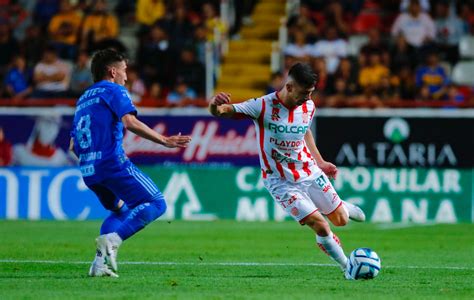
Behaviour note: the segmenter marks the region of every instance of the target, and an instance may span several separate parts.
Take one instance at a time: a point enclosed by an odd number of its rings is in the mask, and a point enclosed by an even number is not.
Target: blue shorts
[[[86,178],[85,181],[86,185],[95,193],[104,207],[109,210],[113,210],[117,208],[117,204],[121,198],[129,208],[133,208],[143,203],[163,199],[163,195],[155,184],[150,178],[131,163],[129,163],[122,168],[98,182],[88,183]]]

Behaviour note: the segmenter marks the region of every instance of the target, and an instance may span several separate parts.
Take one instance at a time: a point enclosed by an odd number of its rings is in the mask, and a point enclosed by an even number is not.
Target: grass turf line
[[[327,264],[332,262],[315,245],[314,236],[311,231],[292,222],[244,223],[229,221],[204,222],[163,221],[155,223],[122,245],[119,254],[119,279],[87,277],[88,264],[43,264],[19,262],[0,262],[0,299],[28,298],[32,299],[97,298],[128,299],[132,298],[175,299],[271,299],[306,299],[313,296],[319,299],[334,299],[344,297],[355,299],[409,299],[432,298],[472,299],[474,295],[474,224],[422,226],[385,230],[374,224],[353,224],[344,228],[333,228],[342,241],[346,254],[356,247],[371,247],[382,257],[382,272],[375,280],[353,282],[344,280],[338,268],[325,266],[309,266],[305,264]],[[92,260],[94,253],[94,237],[98,234],[99,222],[52,222],[0,221],[0,260],[43,260],[85,262]],[[178,265],[146,264],[120,264],[120,261],[135,262],[176,262]],[[231,262],[241,263],[250,262],[264,264],[252,266],[226,264]],[[446,267],[462,267],[466,269],[443,269]],[[412,266],[407,269],[399,266]]]

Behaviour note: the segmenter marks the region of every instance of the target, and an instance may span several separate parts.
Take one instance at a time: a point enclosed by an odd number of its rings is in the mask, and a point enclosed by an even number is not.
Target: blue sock
[[[116,231],[117,233],[123,241],[127,239],[142,229],[147,225],[162,215],[166,210],[166,203],[161,193],[158,198],[152,201],[140,204],[134,208],[129,212],[128,216],[122,223]]]
[[[118,211],[111,211],[110,215],[106,218],[102,224],[100,231],[100,235],[107,234],[112,232],[116,232],[119,227],[120,227],[127,217],[129,215],[130,211],[126,204],[124,202],[123,205]]]

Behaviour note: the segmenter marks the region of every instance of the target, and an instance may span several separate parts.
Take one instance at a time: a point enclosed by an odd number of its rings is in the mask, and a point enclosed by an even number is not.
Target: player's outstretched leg
[[[123,241],[127,239],[161,216],[166,210],[166,203],[161,193],[159,193],[152,201],[143,203],[130,210],[126,219],[122,223],[114,232],[102,235],[98,238],[99,242],[105,245],[106,253],[109,263],[114,271],[117,271],[117,257],[118,249]]]
[[[328,256],[339,264],[340,268],[344,271],[346,268],[347,262],[348,260],[342,248],[338,237],[334,234],[332,232],[327,222],[319,212],[315,212],[304,219],[304,224],[308,225],[316,234],[316,240],[318,245],[321,250],[325,252]]]
[[[357,222],[364,222],[366,218],[365,214],[361,208],[355,205],[345,201],[342,201],[342,204],[346,210],[348,214],[350,219]]]

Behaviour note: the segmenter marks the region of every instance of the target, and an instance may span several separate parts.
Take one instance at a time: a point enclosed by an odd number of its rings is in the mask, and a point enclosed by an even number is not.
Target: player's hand
[[[165,138],[164,141],[163,145],[166,147],[170,148],[174,148],[178,147],[179,148],[183,148],[187,147],[190,141],[191,141],[191,137],[189,136],[184,136],[179,133],[178,135],[170,136]]]
[[[224,93],[225,92],[221,92],[217,94],[211,99],[211,104],[219,106],[219,105],[226,104],[230,103],[231,99],[230,98],[230,94]]]
[[[336,179],[338,172],[338,171],[337,167],[333,164],[329,162],[325,161],[318,163],[319,168],[330,178],[332,179]]]

